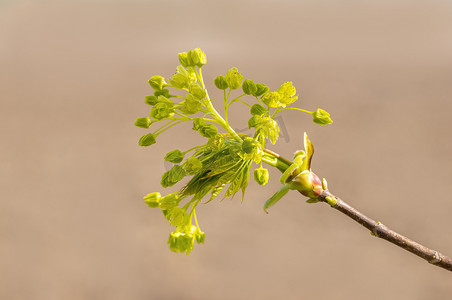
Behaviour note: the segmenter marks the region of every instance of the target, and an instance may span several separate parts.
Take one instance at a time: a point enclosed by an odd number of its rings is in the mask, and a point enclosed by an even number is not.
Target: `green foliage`
[[[267,142],[276,143],[280,130],[275,118],[283,110],[296,110],[311,114],[315,123],[323,125],[333,123],[328,113],[320,109],[313,112],[290,106],[298,100],[297,91],[291,82],[284,82],[280,87],[273,91],[266,85],[243,77],[236,67],[230,68],[225,75],[217,75],[214,81],[215,87],[223,91],[224,96],[222,101],[213,101],[209,96],[202,74],[202,69],[207,62],[206,54],[201,49],[197,48],[192,50],[178,54],[179,63],[174,74],[166,82],[164,77],[159,75],[152,76],[148,81],[153,90],[153,94],[145,96],[145,104],[150,105],[149,117],[138,117],[134,123],[138,127],[147,129],[152,128],[152,132],[144,135],[139,139],[139,146],[149,146],[155,143],[159,135],[181,123],[190,122],[194,130],[207,139],[205,143],[185,151],[175,150],[168,152],[164,159],[176,165],[162,175],[161,186],[165,188],[173,186],[187,176],[191,176],[187,184],[174,193],[164,196],[157,192],[146,195],[143,201],[151,208],[159,208],[164,216],[175,229],[168,238],[168,245],[172,251],[189,254],[195,243],[205,243],[205,234],[200,230],[196,216],[195,209],[201,201],[210,202],[221,194],[225,197],[232,197],[242,190],[242,200],[249,182],[252,164],[256,163],[259,167],[254,170],[254,179],[260,185],[265,185],[269,179],[269,171],[261,166],[263,162],[284,172],[281,180],[283,187],[265,203],[265,209],[275,204],[291,189],[301,190],[313,200],[319,191],[316,179],[309,170],[312,152],[308,146],[305,152],[299,151],[292,163],[282,162],[274,155],[266,149]],[[228,109],[234,103],[247,106],[250,112],[249,127],[255,131],[249,135],[238,133],[231,127],[228,118]],[[220,115],[215,107],[223,103],[224,115]],[[184,155],[191,152],[187,159]],[[157,127],[154,123],[162,124]]]
[[[161,184],[164,188],[172,186],[184,178],[186,174],[185,170],[180,166],[178,165],[174,165],[169,171],[165,172],[162,176]]]

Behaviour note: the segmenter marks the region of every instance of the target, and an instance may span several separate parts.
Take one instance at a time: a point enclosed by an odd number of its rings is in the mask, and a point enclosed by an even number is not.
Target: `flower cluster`
[[[159,75],[153,76],[147,81],[153,90],[153,94],[145,96],[144,102],[151,107],[147,116],[137,118],[135,122],[136,127],[153,130],[139,138],[138,145],[146,147],[156,143],[159,135],[176,125],[189,121],[196,132],[207,139],[206,143],[184,151],[178,149],[168,152],[164,159],[173,164],[172,168],[162,175],[161,186],[165,188],[173,186],[189,175],[193,177],[177,192],[164,196],[157,192],[146,195],[143,201],[151,208],[160,208],[166,219],[177,229],[169,235],[168,243],[171,250],[188,254],[193,248],[194,242],[203,243],[205,239],[204,233],[200,230],[196,216],[195,209],[202,199],[210,193],[207,202],[214,200],[224,189],[224,197],[232,197],[241,190],[243,196],[248,185],[252,163],[259,165],[254,171],[254,179],[260,185],[265,185],[269,179],[269,171],[262,166],[264,162],[275,167],[274,159],[266,153],[265,147],[268,140],[274,144],[279,137],[279,127],[274,118],[281,111],[294,109],[311,114],[315,123],[324,125],[333,123],[328,113],[320,109],[313,112],[289,106],[298,100],[299,96],[292,82],[285,82],[276,91],[271,91],[267,85],[245,78],[234,66],[223,75],[218,75],[214,81],[214,85],[223,92],[224,115],[219,114],[208,94],[202,75],[202,67],[208,62],[205,54],[200,48],[178,54],[180,65],[176,66],[176,71],[168,80]],[[240,134],[233,130],[228,119],[228,110],[233,103],[238,103],[248,107],[251,117],[248,122],[249,128],[254,130],[254,136]],[[249,102],[243,101],[243,96],[248,96]],[[231,97],[233,91],[239,95]],[[154,123],[164,124],[156,127]]]

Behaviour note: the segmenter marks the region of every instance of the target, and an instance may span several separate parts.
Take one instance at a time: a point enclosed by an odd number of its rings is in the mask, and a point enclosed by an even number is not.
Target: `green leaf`
[[[175,206],[168,210],[168,213],[167,218],[170,222],[171,226],[181,226],[186,225],[189,221],[188,215],[183,209],[178,206]]]
[[[185,170],[188,174],[193,175],[197,173],[202,167],[203,165],[201,161],[197,158],[192,156],[188,158],[184,165]]]
[[[184,178],[186,174],[185,170],[180,166],[178,165],[174,165],[169,171],[165,172],[162,176],[161,184],[164,188],[172,186]]]
[[[314,147],[310,140],[309,139],[307,134],[305,131],[304,136],[304,147],[306,152],[305,155],[306,155],[301,166],[301,171],[311,170],[311,163],[312,157],[314,153]]]
[[[290,185],[286,184],[277,191],[273,196],[268,199],[264,205],[264,210],[267,214],[268,213],[267,210],[269,208],[278,202],[289,190],[289,186]]]
[[[177,197],[177,193],[172,193],[159,199],[159,204],[160,208],[164,211],[167,211],[176,206],[178,206],[178,205],[180,201],[178,195]],[[167,212],[165,216],[167,217],[168,213]]]

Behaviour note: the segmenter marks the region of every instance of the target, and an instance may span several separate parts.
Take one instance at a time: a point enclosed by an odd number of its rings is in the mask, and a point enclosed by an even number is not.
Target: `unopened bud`
[[[258,184],[263,186],[264,185],[268,182],[269,178],[269,173],[267,169],[261,167],[254,170],[254,178],[255,180]]]
[[[297,190],[302,194],[307,197],[312,198],[316,198],[321,195],[323,191],[321,179],[317,175],[310,171],[306,170],[297,175],[290,183],[290,189]]]
[[[246,79],[243,83],[242,88],[243,92],[248,95],[254,94],[253,95],[257,92],[257,88],[255,83],[251,80],[250,79]]]
[[[230,89],[239,89],[242,84],[243,80],[243,76],[239,73],[237,68],[233,67],[226,73],[226,80],[228,85]]]
[[[228,88],[228,84],[225,77],[222,75],[218,75],[214,81],[215,85],[218,89],[224,90]]]
[[[159,201],[161,197],[160,193],[156,192],[149,194],[144,197],[143,199],[146,204],[151,208],[154,208],[159,206]]]
[[[327,112],[319,108],[312,114],[314,123],[321,125],[325,125],[333,123],[332,119],[330,118],[330,114]]]
[[[151,77],[148,82],[154,90],[162,90],[163,86],[164,86],[167,84],[162,76],[156,75]]]

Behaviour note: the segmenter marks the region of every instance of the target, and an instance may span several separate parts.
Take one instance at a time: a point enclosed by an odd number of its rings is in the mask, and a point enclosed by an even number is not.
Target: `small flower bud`
[[[205,53],[199,48],[197,48],[189,52],[188,55],[189,55],[194,65],[198,66],[200,68],[204,65],[205,65],[207,61]]]
[[[174,110],[172,106],[172,104],[165,102],[159,102],[151,109],[150,116],[154,119],[159,120],[172,117],[174,114]]]
[[[242,145],[242,149],[245,153],[249,154],[254,152],[257,148],[258,146],[258,142],[255,140],[251,138],[247,138],[243,141]]]
[[[147,104],[153,106],[157,103],[157,96],[153,95],[149,95],[145,96],[145,104]]]
[[[191,156],[193,157],[189,157],[184,165],[185,170],[189,175],[193,175],[197,173],[202,167],[202,163],[198,158]]]
[[[251,80],[249,79],[245,79],[244,83],[243,81],[242,89],[245,94],[249,95],[253,94],[254,95],[257,91],[257,87],[255,83]]]
[[[255,115],[259,115],[260,116],[266,113],[268,111],[262,105],[258,104],[254,104],[251,108],[250,111],[253,116]]]
[[[267,184],[267,183],[269,179],[269,174],[267,169],[261,167],[254,170],[254,178],[255,180],[258,184],[263,186],[263,185]]]
[[[151,121],[149,117],[141,117],[137,118],[134,124],[135,124],[135,126],[142,128],[149,128],[151,124]]]
[[[314,123],[321,125],[325,125],[333,123],[332,119],[330,118],[330,114],[327,112],[319,108],[312,114]]]
[[[185,114],[187,114],[189,115],[197,113],[201,108],[201,101],[197,98],[195,98],[192,94],[188,93],[186,99],[183,103],[183,106],[178,108],[179,110]]]
[[[197,232],[196,230],[195,237],[198,244],[201,244],[205,242],[205,233],[199,230]]]
[[[213,149],[220,149],[223,145],[225,140],[224,136],[220,133],[218,133],[213,137],[209,138],[208,143],[209,147]]]
[[[302,194],[307,197],[312,198],[316,198],[322,194],[323,190],[321,181],[318,176],[311,171],[307,170],[297,175],[290,183],[290,189],[297,190]]]
[[[239,89],[242,84],[243,80],[243,76],[238,72],[237,68],[233,67],[226,73],[226,81],[230,89]]]
[[[284,107],[291,104],[296,101],[298,100],[298,96],[295,96],[296,92],[296,90],[292,83],[293,82],[284,82],[277,90],[277,91],[280,95],[281,96],[279,102],[280,102],[280,106]]]
[[[167,153],[164,159],[172,163],[179,163],[183,160],[184,156],[182,152],[179,150],[174,150]]]
[[[261,98],[262,102],[264,103],[270,107],[275,108],[279,106],[281,97],[279,93],[275,92],[271,92],[264,94]]]
[[[207,124],[199,129],[199,133],[203,136],[209,138],[211,138],[215,136],[218,132],[218,128],[213,124]]]
[[[168,242],[169,247],[172,251],[182,253],[187,253],[187,256],[193,248],[194,246],[194,237],[193,235],[189,235],[183,232],[172,232],[169,237]]]
[[[188,61],[188,54],[187,52],[183,52],[178,54],[179,61],[183,67],[187,67],[189,66]]]
[[[260,83],[256,84],[257,91],[253,94],[253,95],[257,97],[261,96],[270,90],[269,89],[265,84],[261,84]]]
[[[156,143],[156,141],[155,136],[151,133],[144,135],[140,138],[138,143],[140,147],[141,146],[149,146]]]
[[[143,199],[144,201],[150,208],[155,208],[159,206],[159,201],[161,197],[160,193],[156,192],[146,195]]]
[[[201,100],[202,99],[206,96],[206,94],[205,90],[201,87],[200,87],[198,83],[192,83],[191,85],[190,83],[189,90],[190,94],[191,94],[195,97]]]
[[[168,89],[164,89],[160,90],[156,90],[154,93],[154,94],[156,97],[163,96],[167,98],[170,98],[171,96]]]
[[[167,84],[162,76],[156,75],[151,77],[148,82],[154,90],[162,90],[163,86],[167,85]]]
[[[200,118],[195,118],[193,121],[193,128],[191,129],[198,131],[203,127],[207,124],[206,123],[204,119]]]
[[[224,90],[228,88],[228,84],[225,77],[222,75],[218,75],[214,81],[216,87],[221,90]]]

